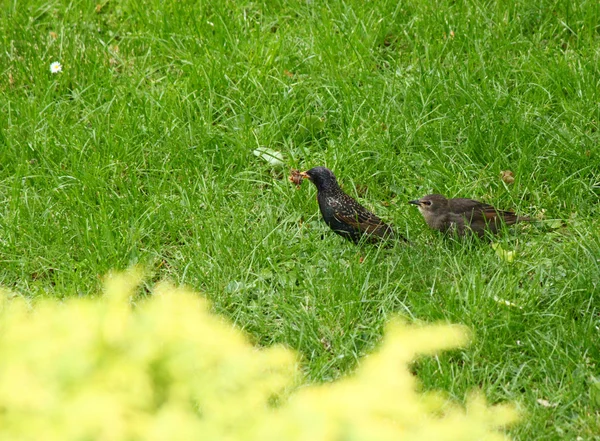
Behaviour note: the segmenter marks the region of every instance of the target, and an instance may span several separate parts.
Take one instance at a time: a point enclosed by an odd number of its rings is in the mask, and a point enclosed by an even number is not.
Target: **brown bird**
[[[502,224],[511,225],[521,221],[530,221],[528,217],[517,216],[514,212],[497,210],[493,206],[474,200],[462,198],[448,199],[440,194],[429,194],[417,200],[408,201],[412,204],[417,205],[428,226],[434,229],[462,236],[471,232],[483,238],[486,231],[496,233]]]
[[[336,178],[332,171],[325,167],[315,167],[307,171],[296,174],[304,179],[309,179],[317,187],[317,199],[323,219],[332,230],[339,235],[357,244],[364,236],[368,242],[375,242],[396,237],[392,227],[387,224],[374,214],[370,212],[342,190],[339,186]]]

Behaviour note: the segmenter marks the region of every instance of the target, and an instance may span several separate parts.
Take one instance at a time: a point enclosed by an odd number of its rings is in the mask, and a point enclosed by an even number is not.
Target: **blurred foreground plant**
[[[162,284],[156,287],[153,297],[133,308],[129,301],[141,279],[139,274],[132,273],[108,279],[105,297],[93,299],[42,300],[32,308],[23,298],[5,293],[0,296],[0,440],[166,440],[223,439],[238,440],[499,440],[507,438],[496,429],[516,420],[516,413],[511,406],[488,407],[479,396],[470,399],[466,411],[436,394],[417,393],[417,381],[406,366],[417,356],[465,344],[465,329],[453,326],[407,326],[396,322],[391,325],[379,351],[365,360],[355,374],[332,384],[307,386],[293,392],[300,383],[301,375],[295,355],[282,347],[254,348],[239,331],[209,312],[206,302],[191,292]]]

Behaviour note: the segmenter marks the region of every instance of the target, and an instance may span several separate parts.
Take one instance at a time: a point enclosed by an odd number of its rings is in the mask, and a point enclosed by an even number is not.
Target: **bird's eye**
[[[422,203],[425,205],[430,206],[432,204],[431,201],[423,201]]]

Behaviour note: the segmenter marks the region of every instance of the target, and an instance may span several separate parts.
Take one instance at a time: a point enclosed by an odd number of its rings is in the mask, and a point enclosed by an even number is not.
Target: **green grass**
[[[480,387],[491,402],[518,401],[527,416],[509,432],[516,440],[600,439],[600,409],[591,384],[600,374],[600,133],[600,7],[596,1],[364,1],[170,2],[133,0],[103,3],[97,8],[88,2],[16,1],[5,3],[0,18],[0,284],[32,296],[76,296],[96,293],[106,272],[142,263],[154,277],[189,285],[210,297],[216,310],[247,331],[261,344],[283,343],[301,352],[309,381],[331,381],[348,372],[379,342],[387,318],[399,314],[413,321],[464,323],[474,331],[471,347],[418,362],[413,368],[427,388],[443,388],[460,402],[471,389]],[[320,219],[312,184],[297,190],[284,178],[289,168],[306,168],[324,164],[334,170],[345,189],[410,237],[413,246],[358,248],[331,233]],[[430,192],[473,198],[544,219],[563,220],[513,228],[497,237],[503,248],[517,252],[513,263],[500,260],[487,242],[447,240],[428,230],[418,212],[406,202]],[[287,169],[277,173],[251,152],[262,145],[284,153]],[[515,183],[507,186],[498,176],[507,168],[515,172]],[[53,60],[62,62],[63,72],[52,76],[48,68]],[[547,408],[536,402],[543,398],[557,407]]]

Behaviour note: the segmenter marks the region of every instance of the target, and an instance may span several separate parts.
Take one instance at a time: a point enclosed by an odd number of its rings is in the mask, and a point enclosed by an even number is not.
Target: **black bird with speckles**
[[[318,194],[317,199],[324,220],[335,233],[355,243],[359,243],[364,236],[367,242],[373,243],[383,240],[397,237],[392,228],[344,192],[339,186],[336,178],[332,171],[325,167],[320,166],[301,173],[300,177],[310,180],[316,186]]]

